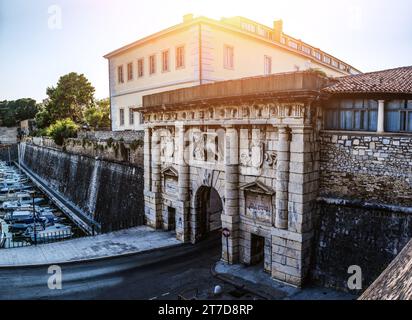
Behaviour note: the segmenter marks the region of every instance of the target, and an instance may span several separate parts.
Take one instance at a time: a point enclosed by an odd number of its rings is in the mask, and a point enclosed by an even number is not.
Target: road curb
[[[178,244],[166,246],[158,248],[154,248],[146,250],[115,255],[83,259],[60,261],[61,262],[56,261],[47,263],[29,264],[9,265],[0,265],[0,270],[12,269],[27,268],[35,268],[44,267],[52,265],[71,265],[76,264],[97,262],[106,260],[110,260],[127,257],[148,254],[153,253],[159,251],[167,250],[184,246],[183,242],[182,244]],[[12,249],[1,249],[4,250],[14,250]]]
[[[246,290],[247,291],[265,300],[271,300],[271,297],[264,295],[261,293],[251,288],[244,283],[240,284],[232,279],[224,273],[220,273],[216,271],[216,266],[218,262],[217,262],[212,265],[210,270],[213,277],[230,284],[237,288]],[[246,280],[240,279],[240,282],[246,282]]]

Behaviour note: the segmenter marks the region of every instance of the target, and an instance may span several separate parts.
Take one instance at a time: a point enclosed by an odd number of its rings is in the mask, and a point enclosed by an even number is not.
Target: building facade
[[[360,207],[362,213],[374,206],[391,212],[412,212],[412,193],[410,112],[412,88],[403,87],[397,92],[389,87],[377,89],[375,80],[398,87],[394,80],[403,82],[412,80],[411,67],[399,70],[345,77],[338,81],[329,79],[316,72],[299,72],[227,81],[146,96],[140,109],[144,117],[145,127],[144,158],[144,181],[145,213],[147,224],[155,228],[176,231],[176,237],[182,241],[195,243],[211,232],[224,228],[229,231],[229,237],[222,236],[222,259],[230,263],[256,264],[263,261],[263,267],[273,278],[298,286],[303,284],[314,262],[314,246],[326,247],[344,230],[347,243],[362,238],[363,230],[353,236],[351,229],[339,228],[319,246],[315,238],[322,210],[320,204],[326,203],[331,214],[347,210],[343,217],[331,218],[336,224],[346,216],[358,222],[369,215],[365,214],[353,219],[354,206]],[[369,242],[361,241],[356,249],[359,254],[372,250]],[[356,255],[338,254],[350,265],[371,260],[351,262],[350,258]],[[352,83],[362,84],[372,82],[372,87],[361,90]],[[320,260],[331,255],[325,250],[320,253]],[[394,116],[392,104],[398,105]],[[336,105],[343,106],[343,110],[336,111]],[[389,243],[388,248],[399,250]],[[343,127],[329,129],[336,124]],[[340,248],[333,248],[335,256]],[[348,109],[349,100],[354,104]],[[385,238],[376,243],[385,243]],[[379,218],[377,224],[385,221]]]
[[[108,60],[112,127],[114,131],[143,129],[141,116],[135,109],[142,106],[142,96],[155,93],[225,80],[301,70],[314,69],[322,70],[326,75],[336,77],[359,73],[356,69],[344,62],[308,44],[284,34],[282,21],[275,21],[272,29],[243,17],[225,18],[219,21],[203,17],[195,18],[191,15],[186,15],[182,23],[142,39],[105,55]]]

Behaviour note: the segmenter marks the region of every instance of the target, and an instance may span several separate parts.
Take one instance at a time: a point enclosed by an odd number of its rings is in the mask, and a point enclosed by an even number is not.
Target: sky
[[[46,88],[56,84],[60,76],[72,72],[83,73],[89,79],[96,89],[96,98],[108,97],[108,65],[103,55],[131,42],[181,22],[184,14],[191,13],[217,19],[222,17],[243,16],[269,26],[277,19],[284,19],[284,33],[302,40],[335,56],[365,72],[412,65],[412,20],[410,16],[412,5],[410,0],[247,0],[152,0],[148,1],[136,0],[0,0],[0,100],[11,100],[30,96],[40,102],[46,97]]]

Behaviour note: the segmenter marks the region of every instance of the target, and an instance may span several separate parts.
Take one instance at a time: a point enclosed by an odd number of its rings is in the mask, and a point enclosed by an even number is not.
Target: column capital
[[[280,124],[282,125],[276,124],[274,124],[273,127],[277,129],[279,133],[288,133],[289,130],[289,126],[285,124]]]
[[[175,128],[178,129],[185,129],[185,125],[186,126],[184,122],[182,121],[176,121],[175,124]]]

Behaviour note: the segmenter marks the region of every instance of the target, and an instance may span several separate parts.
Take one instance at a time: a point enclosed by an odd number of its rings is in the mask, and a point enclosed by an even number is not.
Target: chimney
[[[190,21],[193,20],[194,15],[192,14],[187,14],[183,16],[183,22],[185,23]]]
[[[282,41],[281,40],[281,37],[283,33],[283,20],[277,20],[273,22],[274,36],[274,40],[278,42]]]

